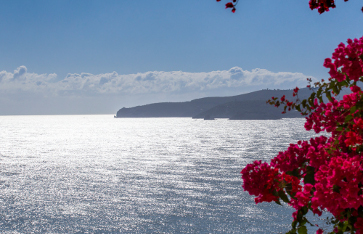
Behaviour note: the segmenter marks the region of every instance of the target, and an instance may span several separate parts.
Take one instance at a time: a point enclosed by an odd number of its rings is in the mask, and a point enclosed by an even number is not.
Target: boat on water
[[[215,120],[215,118],[210,116],[211,115],[208,115],[204,117],[204,120]]]

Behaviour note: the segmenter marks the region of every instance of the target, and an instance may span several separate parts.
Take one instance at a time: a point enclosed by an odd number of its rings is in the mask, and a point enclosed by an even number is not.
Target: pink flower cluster
[[[351,80],[358,81],[363,74],[363,37],[359,39],[353,39],[355,40],[348,39],[348,45],[341,43],[335,51],[331,59],[329,58],[325,59],[324,66],[325,67],[330,69],[329,73],[331,77],[337,80],[337,81],[341,81],[346,80],[347,76]],[[338,71],[339,68],[342,71]]]
[[[272,167],[266,163],[261,163],[261,161],[255,161],[254,163],[246,166],[242,171],[242,177],[244,181],[243,188],[247,191],[252,195],[256,196],[255,201],[256,203],[277,201],[279,198],[277,194],[283,189],[286,184],[291,184],[291,191],[297,192],[301,190],[300,180],[298,178],[288,175],[285,173],[279,173],[278,169]]]
[[[325,165],[321,165],[315,176],[315,186],[314,184],[315,191],[311,200],[311,207],[314,209],[321,208],[325,208],[336,217],[339,217],[347,209],[357,212],[359,207],[363,205],[362,185],[363,181],[363,166],[361,165],[362,157],[357,155],[355,156],[350,156],[346,154],[342,154],[341,156],[333,157]]]
[[[336,8],[336,6],[334,0],[310,0],[309,2],[309,6],[311,10],[317,9],[320,14],[329,11],[330,8]],[[235,3],[239,1],[238,0],[234,0],[231,2],[226,3],[226,9],[228,8],[232,8],[232,12],[235,13],[236,9],[235,7],[237,4]],[[222,0],[217,0],[215,1],[219,2]],[[349,0],[344,0],[344,2],[347,2]],[[361,10],[363,13],[363,6]]]
[[[232,8],[232,13],[235,13],[236,9],[235,6],[237,5],[238,1],[239,0],[232,0],[232,2],[229,2],[225,4],[225,8],[227,9],[228,8]],[[217,0],[215,1],[219,2],[222,0]]]
[[[318,9],[318,12],[321,14],[325,12],[329,11],[329,8],[336,8],[336,6],[334,0],[310,0],[309,2],[309,6],[311,10]],[[347,2],[349,0],[344,0],[344,2]],[[363,11],[363,6],[361,9],[362,13]]]
[[[242,170],[243,189],[256,197],[256,203],[263,202],[279,201],[281,199],[296,209],[293,215],[295,222],[304,223],[304,216],[309,209],[315,214],[321,215],[323,210],[330,212],[337,219],[336,230],[340,232],[349,231],[363,234],[363,93],[356,82],[363,81],[363,37],[359,39],[348,40],[348,45],[340,44],[333,54],[332,59],[325,59],[324,67],[330,68],[331,81],[336,83],[327,83],[325,91],[330,100],[326,103],[317,98],[305,102],[311,111],[306,120],[305,126],[306,130],[313,130],[317,133],[324,132],[331,134],[329,137],[321,136],[313,138],[308,141],[300,141],[295,144],[290,144],[286,151],[279,153],[269,164],[258,161],[248,165]],[[346,95],[340,100],[330,96],[332,86],[344,81],[345,86],[350,87],[352,93]],[[275,102],[283,103],[288,108],[293,107],[296,103],[291,104],[284,96],[280,100],[273,98]],[[299,89],[295,89],[293,94],[297,94]],[[316,233],[322,233],[321,228]]]
[[[318,11],[320,14],[324,12],[329,11],[329,8],[334,8],[336,7],[334,1],[335,0],[310,0],[309,2],[309,6],[311,10],[318,9]],[[347,1],[349,0],[344,0]]]

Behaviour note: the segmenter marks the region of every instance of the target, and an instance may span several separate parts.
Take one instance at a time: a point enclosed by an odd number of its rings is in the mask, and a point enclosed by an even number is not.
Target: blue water
[[[302,139],[308,139],[312,134],[303,129],[304,119],[290,119],[263,121],[230,121],[221,119],[213,121],[196,120],[184,118],[116,119],[109,115],[86,115],[82,116],[0,116],[0,233],[283,233],[290,229],[292,208],[266,203],[256,205],[252,197],[242,190],[240,172],[243,167],[254,160],[263,160],[268,161],[292,142]]]

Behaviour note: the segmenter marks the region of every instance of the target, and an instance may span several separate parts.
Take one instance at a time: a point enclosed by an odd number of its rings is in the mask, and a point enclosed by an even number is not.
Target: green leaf
[[[298,234],[307,234],[307,230],[306,226],[300,226],[298,229]]]
[[[336,185],[333,185],[333,191],[339,193],[340,191],[340,187]]]
[[[347,81],[346,83],[345,79],[344,81],[340,82],[341,86],[343,86],[347,87],[349,85]]]
[[[343,232],[347,230],[346,229],[348,225],[348,220],[346,220],[345,222],[344,220],[344,225],[342,230]]]
[[[352,115],[347,115],[345,118],[345,122],[346,122],[350,121],[353,117]]]
[[[275,203],[282,206],[282,205],[279,199],[276,201],[275,202]]]
[[[310,106],[314,106],[313,99],[314,98],[309,98],[308,101]]]
[[[334,85],[333,90],[336,95],[338,95],[340,93],[336,85],[335,87]]]
[[[307,224],[307,219],[304,217],[300,223],[299,226],[305,226],[306,222]]]
[[[329,90],[325,92],[326,96],[330,102],[331,100],[332,102],[331,94]]]
[[[291,196],[292,188],[292,183],[287,183],[289,184],[286,184],[285,188],[287,193]]]
[[[303,107],[306,108],[306,104],[307,100],[305,99],[304,99],[301,104],[302,104]]]
[[[297,213],[296,220],[300,223],[301,223],[303,219],[303,212],[300,210],[299,209]]]
[[[292,175],[296,177],[300,177],[300,172],[298,171],[301,171],[297,168],[292,171]]]
[[[296,220],[292,222],[292,228],[295,229],[296,229],[296,226],[298,222]]]
[[[285,234],[296,234],[296,230],[294,229],[292,230],[291,230]]]
[[[295,169],[292,171],[285,172],[287,173],[285,174],[291,175],[297,177],[299,177],[300,176],[298,167],[297,169]]]
[[[329,89],[331,89],[336,86],[336,82],[333,80],[331,80],[329,87]]]
[[[308,211],[308,207],[305,206],[301,208],[301,210],[304,215],[308,213],[309,209]]]
[[[339,127],[335,130],[338,131],[343,131],[343,127]]]
[[[354,106],[350,109],[350,113],[352,114],[358,109],[356,108],[358,107]]]
[[[300,104],[298,105],[295,106],[295,107],[297,111],[301,112]]]
[[[311,166],[307,167],[307,171],[305,176],[304,179],[304,183],[306,184],[310,184],[314,185],[315,184],[314,173],[315,175],[314,167],[309,167]]]
[[[279,196],[284,202],[289,203],[289,200],[287,196],[283,190],[280,190],[278,193]]]

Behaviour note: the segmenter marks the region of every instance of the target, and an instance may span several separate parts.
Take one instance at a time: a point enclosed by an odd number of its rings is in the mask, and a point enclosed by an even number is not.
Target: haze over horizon
[[[324,59],[330,56],[339,43],[351,38],[358,38],[362,35],[360,25],[352,23],[352,19],[363,19],[360,2],[336,2],[338,9],[322,15],[310,10],[307,1],[292,2],[254,1],[240,2],[234,14],[224,8],[224,4],[209,0],[193,1],[172,1],[162,0],[155,2],[142,0],[137,3],[124,1],[76,0],[36,0],[32,1],[18,0],[14,1],[1,1],[0,28],[3,35],[0,39],[0,115],[33,114],[112,114],[121,108],[158,102],[175,101],[185,101],[208,96],[231,96],[263,89],[287,89],[306,86],[306,78],[328,79],[328,69],[323,67]]]
[[[289,89],[297,86],[302,87],[306,86],[306,75],[300,73],[282,72],[274,73],[264,69],[255,69],[249,72],[238,67],[234,67],[228,70],[196,73],[191,73],[179,71],[166,72],[160,71],[121,75],[116,72],[95,75],[88,73],[70,74],[60,79],[56,74],[46,74],[28,73],[26,66],[20,66],[13,72],[0,71],[0,103],[1,107],[0,114],[108,114],[116,112],[119,108],[161,102],[189,101],[196,98],[215,96],[231,96],[263,89]]]

